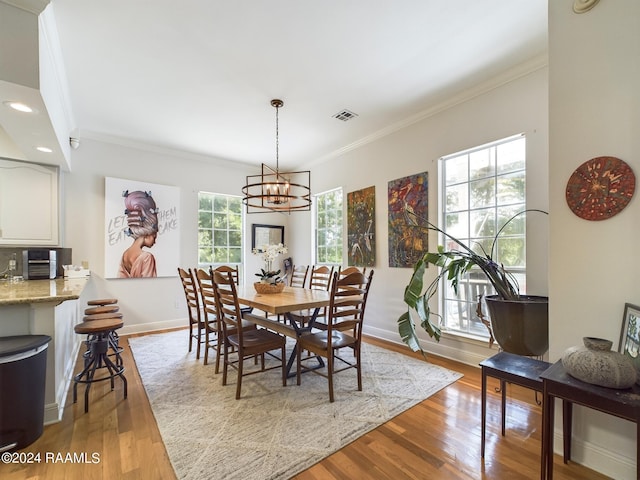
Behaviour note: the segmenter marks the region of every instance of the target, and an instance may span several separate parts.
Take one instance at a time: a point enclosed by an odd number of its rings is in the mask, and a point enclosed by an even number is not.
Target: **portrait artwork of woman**
[[[151,192],[139,191],[126,191],[122,193],[125,200],[125,211],[128,228],[125,233],[134,239],[132,245],[123,252],[118,272],[118,278],[130,278],[157,277],[155,257],[143,247],[150,248],[155,244],[158,232],[158,225],[157,208]]]

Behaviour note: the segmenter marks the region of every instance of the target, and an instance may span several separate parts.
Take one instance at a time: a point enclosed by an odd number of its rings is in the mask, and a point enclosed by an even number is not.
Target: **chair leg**
[[[196,359],[200,359],[201,347],[201,334],[202,334],[200,325],[198,325],[197,331],[197,335],[196,344],[197,342],[196,349]]]
[[[238,351],[238,374],[236,392],[236,400],[240,399],[242,381],[243,371],[244,356],[243,355],[242,356],[240,351]]]
[[[222,384],[224,387],[227,383],[228,360],[228,347],[225,341],[224,348],[223,373]]]
[[[333,352],[329,350],[327,357],[327,373],[329,392],[330,402],[334,402],[333,378],[334,358]]]
[[[220,335],[218,335],[218,338],[216,344],[216,358],[215,373],[218,374],[219,372],[220,359],[222,354],[222,348]]]
[[[301,385],[301,349],[299,345],[296,348],[297,368],[297,386]]]
[[[356,354],[356,368],[357,374],[358,390],[362,392],[362,382],[361,365],[361,361],[360,350],[359,348],[356,350],[354,350],[354,354]]]
[[[205,332],[205,344],[204,361],[204,365],[208,365],[209,342],[209,329],[207,328]]]
[[[282,372],[283,386],[287,386],[286,364],[285,355],[286,357],[286,349],[284,345],[283,345],[281,349],[282,370]]]
[[[188,348],[189,354],[192,350],[193,334],[193,324],[190,323],[189,328],[189,350]]]

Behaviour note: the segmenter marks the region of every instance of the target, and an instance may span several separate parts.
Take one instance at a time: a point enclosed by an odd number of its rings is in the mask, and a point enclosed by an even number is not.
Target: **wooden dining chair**
[[[224,274],[231,273],[233,279],[236,285],[239,285],[239,271],[237,266],[232,267],[228,265],[221,265],[212,270]],[[246,307],[241,307],[243,313],[248,313],[252,312],[253,308],[248,306]],[[217,368],[216,371],[217,374]]]
[[[237,286],[238,284],[239,286],[239,271],[237,266],[223,265],[221,265],[213,269],[215,271],[222,273],[222,274],[231,273],[233,280]]]
[[[289,286],[294,287],[301,288],[305,287],[309,269],[309,265],[295,265],[292,269],[289,282]]]
[[[345,268],[339,267],[338,272],[338,278],[341,278],[346,276],[352,273],[361,273],[366,275],[366,267],[349,266]]]
[[[334,270],[334,266],[319,265],[321,266],[314,266],[311,270],[308,288],[310,289],[330,291],[329,290]],[[304,326],[308,324],[315,310],[304,309],[299,311],[291,312],[289,314],[299,325]],[[318,313],[316,319],[320,322],[326,315],[326,308],[322,308]]]
[[[196,339],[196,359],[200,358],[201,345],[204,341],[203,334],[205,330],[205,326],[201,311],[199,295],[197,288],[197,284],[192,269],[183,269],[178,267],[178,272],[183,288],[186,300],[188,314],[189,328],[189,352],[192,352],[193,340]]]
[[[317,265],[312,268],[310,278],[309,284],[309,288],[312,289],[324,290],[329,291],[331,285],[332,277],[334,270],[334,266],[321,265]]]
[[[214,349],[216,352],[216,358],[215,373],[219,373],[219,364],[222,346],[222,336],[220,333],[221,329],[217,319],[217,309],[212,278],[210,271],[201,268],[196,271],[196,277],[198,284],[202,309],[202,314],[204,322],[205,340],[204,365],[208,364],[209,349]]]
[[[219,269],[214,270],[210,267],[209,269],[198,269],[195,276],[197,277],[202,308],[202,314],[205,325],[205,341],[204,364],[208,365],[208,359],[209,349],[214,349],[216,353],[215,374],[219,373],[220,360],[223,353],[223,334],[221,322],[218,321],[217,305],[213,283],[213,273]],[[257,328],[255,324],[246,321],[242,321],[242,328],[248,330]],[[233,279],[233,272],[231,274]]]
[[[368,294],[373,275],[372,270],[367,277],[359,272],[352,273],[340,279],[337,272],[334,273],[330,295],[330,303],[327,313],[327,329],[302,335],[298,338],[297,351],[297,385],[301,384],[302,360],[302,351],[307,351],[327,359],[326,373],[322,370],[309,370],[328,378],[329,397],[330,402],[334,402],[333,374],[352,368],[356,368],[358,390],[362,391],[361,352],[361,345],[362,327]],[[348,348],[354,352],[353,358],[347,358],[340,355],[340,349]]]
[[[338,279],[343,278],[347,276],[352,273],[361,273],[366,276],[366,267],[347,266],[349,267],[347,267],[343,269],[340,267],[338,269]]]
[[[278,368],[282,368],[282,384],[286,387],[286,354],[285,350],[286,338],[276,333],[263,329],[253,329],[247,330],[243,328],[243,320],[237,294],[236,286],[230,273],[224,274],[213,271],[212,275],[218,315],[218,321],[222,324],[224,358],[223,365],[223,375],[222,384],[227,385],[227,377],[228,367],[236,368],[237,373],[236,399],[240,399],[242,380],[243,376],[254,374]],[[280,365],[266,368],[264,355],[274,350],[280,350]],[[257,370],[244,371],[244,360],[257,355],[261,356],[261,368]],[[235,360],[230,356],[234,350],[237,355]]]

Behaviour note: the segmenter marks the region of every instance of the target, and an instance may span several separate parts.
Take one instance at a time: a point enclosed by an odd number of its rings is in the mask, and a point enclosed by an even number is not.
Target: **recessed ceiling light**
[[[39,146],[35,149],[41,152],[47,153],[51,153],[54,151],[50,148],[41,146]]]
[[[23,103],[14,101],[8,101],[4,102],[4,104],[13,109],[21,112],[28,113],[33,113],[34,109]]]

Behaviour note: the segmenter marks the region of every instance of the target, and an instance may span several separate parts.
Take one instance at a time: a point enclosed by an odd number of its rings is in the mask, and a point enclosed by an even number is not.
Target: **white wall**
[[[425,171],[429,174],[429,219],[436,221],[438,214],[438,160],[441,156],[523,132],[527,135],[528,207],[547,210],[548,145],[547,130],[547,68],[539,67],[535,71],[473,98],[440,111],[419,122],[325,163],[312,166],[313,192],[320,192],[338,187],[344,188],[346,206],[346,193],[374,185],[376,190],[376,261],[374,278],[366,316],[365,333],[399,342],[396,319],[407,309],[403,302],[403,292],[413,270],[409,268],[388,268],[388,228],[387,187],[390,180]],[[541,213],[537,219],[535,214],[529,216],[529,232],[534,239],[528,243],[529,293],[547,295],[547,217]],[[427,340],[424,345],[428,351],[475,364],[491,354],[486,343],[449,336],[442,338],[439,345]],[[303,259],[297,263],[310,262],[309,247],[311,240],[309,218],[295,215],[290,220],[292,228],[296,230],[295,257]],[[429,241],[431,246],[436,246],[437,234],[431,231]],[[430,269],[431,276],[435,274],[435,269]]]
[[[156,148],[145,149],[94,140],[84,137],[79,149],[73,151],[73,172],[64,174],[64,230],[66,234],[65,246],[73,248],[73,260],[75,264],[88,260],[92,274],[86,297],[117,297],[126,320],[122,333],[152,330],[187,325],[184,295],[177,276],[153,279],[104,279],[104,177],[114,177],[180,187],[180,264],[182,268],[197,267],[197,192],[202,191],[239,195],[246,175],[255,173],[256,168],[212,159],[205,161],[194,156],[163,152]],[[250,254],[251,240],[251,223],[286,225],[289,217],[278,214],[257,214],[246,216],[246,274],[249,279],[261,265],[260,259]],[[285,238],[290,233],[285,226]]]
[[[612,340],[617,349],[625,302],[640,304],[640,255],[637,248],[640,231],[640,202],[637,192],[626,209],[613,218],[602,221],[586,221],[574,215],[567,206],[565,199],[566,182],[574,170],[582,163],[594,157],[606,155],[620,158],[629,164],[637,176],[640,172],[640,61],[640,2],[633,0],[601,1],[588,13],[577,15],[571,11],[572,0],[549,0],[549,50],[550,202],[550,358],[556,361],[568,347],[581,344],[583,336],[596,336]],[[635,478],[636,446],[635,425],[610,416],[576,408],[574,412],[573,458],[616,479]]]

